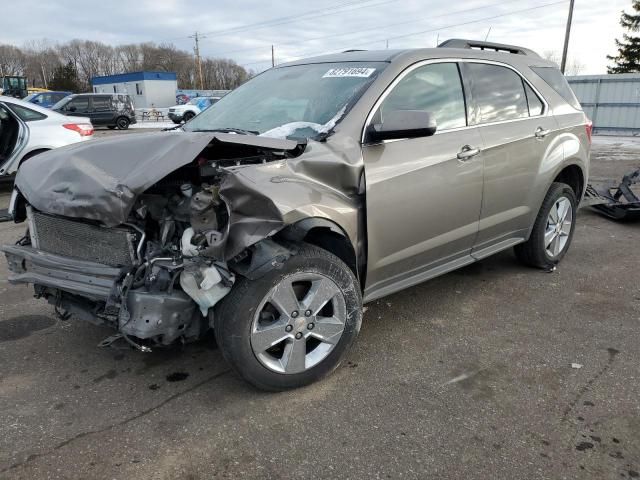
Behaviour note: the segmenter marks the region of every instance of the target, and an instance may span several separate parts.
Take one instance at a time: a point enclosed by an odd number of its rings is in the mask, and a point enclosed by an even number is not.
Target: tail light
[[[588,139],[590,145],[592,142],[592,138],[593,124],[591,120],[587,118],[587,122],[585,126]]]
[[[67,124],[63,124],[62,126],[67,129],[74,131],[80,134],[81,137],[87,136],[91,136],[94,132],[94,128],[92,124],[82,123],[78,124],[72,123]]]

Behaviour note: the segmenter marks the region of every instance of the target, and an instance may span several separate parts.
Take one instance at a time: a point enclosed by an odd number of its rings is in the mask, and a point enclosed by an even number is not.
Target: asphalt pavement
[[[181,348],[145,353],[96,347],[112,331],[81,322],[56,320],[52,307],[33,297],[33,289],[8,285],[6,263],[0,259],[0,478],[185,479],[239,478],[602,479],[638,478],[640,474],[640,223],[615,223],[584,209],[579,212],[573,246],[555,273],[547,273],[520,266],[509,251],[368,305],[360,336],[340,369],[324,381],[299,390],[275,394],[257,392],[232,373],[211,339]],[[640,144],[606,140],[595,145],[592,177],[617,178],[631,168],[640,166]],[[0,224],[0,244],[13,243],[24,233],[24,226],[5,223]],[[9,194],[2,194],[0,207],[5,208]]]

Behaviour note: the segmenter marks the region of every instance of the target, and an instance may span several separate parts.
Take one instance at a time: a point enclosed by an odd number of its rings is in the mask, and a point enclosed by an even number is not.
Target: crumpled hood
[[[15,184],[27,201],[38,210],[52,214],[100,221],[107,226],[112,227],[126,222],[137,196],[175,170],[193,161],[208,144],[217,142],[249,145],[279,151],[295,151],[299,144],[294,141],[262,137],[221,133],[199,132],[158,132],[145,134],[131,134],[80,143],[46,152],[30,159],[20,167]]]

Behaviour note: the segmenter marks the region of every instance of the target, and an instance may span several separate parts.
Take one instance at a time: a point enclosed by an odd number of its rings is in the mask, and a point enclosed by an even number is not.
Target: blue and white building
[[[176,103],[177,80],[176,73],[172,72],[142,71],[95,77],[91,79],[93,93],[119,93],[128,94],[132,100],[135,108],[162,108],[172,106]]]

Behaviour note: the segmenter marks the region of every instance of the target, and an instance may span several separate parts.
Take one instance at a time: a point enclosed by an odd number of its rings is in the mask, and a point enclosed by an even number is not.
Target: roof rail
[[[472,49],[489,50],[497,52],[504,52],[529,56],[540,58],[538,54],[532,50],[522,47],[511,45],[490,42],[461,39],[451,39],[445,41],[438,45],[438,48],[461,48]]]

